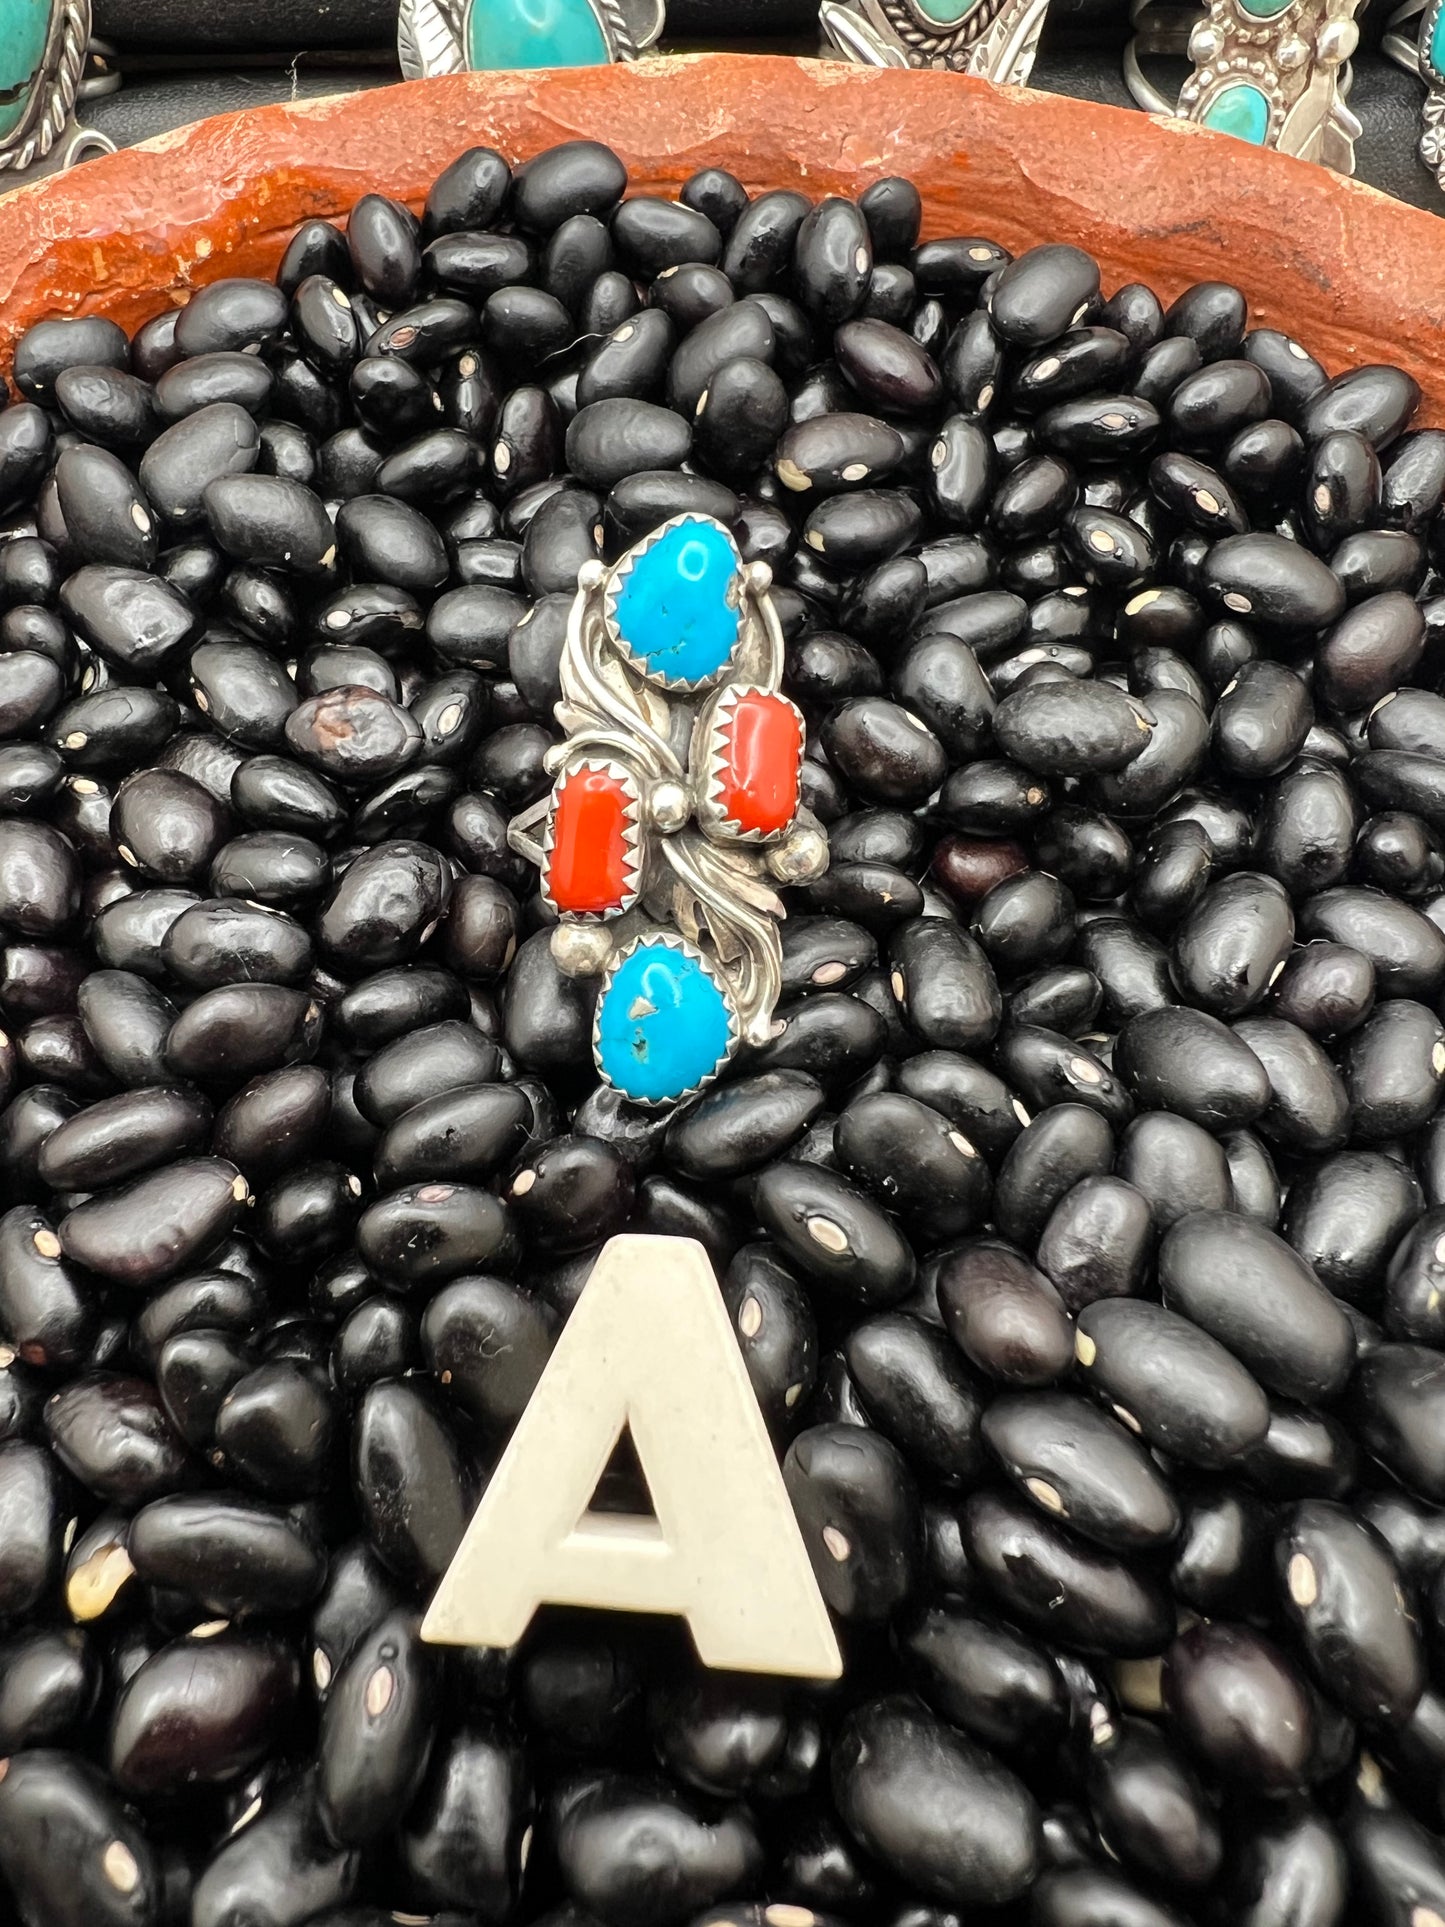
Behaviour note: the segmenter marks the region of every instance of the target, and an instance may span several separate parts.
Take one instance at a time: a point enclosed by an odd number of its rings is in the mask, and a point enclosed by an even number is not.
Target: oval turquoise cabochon
[[[23,120],[29,97],[47,45],[50,20],[50,0],[0,0],[0,141],[13,134]]]
[[[734,1029],[732,1013],[721,987],[700,958],[662,940],[643,941],[615,964],[599,1000],[595,1032],[595,1054],[598,1067],[614,1088],[631,1100],[647,1103],[673,1102],[711,1077],[728,1056]]]
[[[1203,124],[1255,144],[1262,144],[1268,131],[1269,115],[1268,101],[1260,90],[1249,83],[1238,82],[1221,89],[1202,117]]]
[[[469,67],[482,70],[564,67],[606,64],[611,56],[601,22],[589,0],[471,0],[466,27],[466,54]]]

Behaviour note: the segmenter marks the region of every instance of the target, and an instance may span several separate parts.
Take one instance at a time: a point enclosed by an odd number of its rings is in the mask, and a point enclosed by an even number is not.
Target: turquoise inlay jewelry
[[[982,0],[915,0],[917,10],[929,21],[944,27],[955,27],[980,4]]]
[[[73,117],[76,100],[118,86],[119,74],[108,73],[98,45],[91,75],[85,79],[90,44],[91,0],[0,0],[0,193],[34,176],[68,165],[86,152],[112,152],[113,142],[92,130],[80,128]]]
[[[1026,85],[1031,72],[1048,0],[820,0],[819,15],[826,43],[852,61],[875,66],[943,68],[1017,85]]]
[[[667,524],[623,559],[605,609],[609,633],[647,679],[666,688],[699,688],[711,685],[729,667],[740,630],[741,558],[727,530],[706,517],[682,516]]]
[[[600,1075],[625,1098],[648,1105],[674,1102],[680,1092],[699,1090],[712,1081],[738,1045],[738,1023],[729,996],[702,953],[674,935],[662,934],[638,940],[618,957],[608,974],[598,1000],[594,1026],[594,1048]]]
[[[1254,144],[1263,144],[1269,125],[1269,104],[1264,94],[1258,87],[1246,82],[1238,82],[1227,86],[1217,93],[1200,118],[1202,124]]]
[[[0,141],[12,136],[25,118],[35,86],[39,81],[50,38],[51,20],[50,0],[0,0]]]
[[[497,0],[471,0],[466,21],[467,65],[478,70],[580,66],[606,63],[610,59],[605,29],[589,0],[510,0],[510,4],[497,4]]]
[[[1360,0],[1206,0],[1207,10],[1186,32],[1166,10],[1151,15],[1151,0],[1133,0],[1130,13],[1137,29],[1124,54],[1124,76],[1133,98],[1150,113],[1172,114],[1255,144],[1319,162],[1347,174],[1354,172],[1354,144],[1362,129],[1347,105],[1351,79],[1350,59],[1359,40],[1353,15]],[[1174,106],[1152,83],[1141,66],[1141,56],[1177,54],[1187,51],[1194,64]]]
[[[662,524],[609,568],[595,560],[582,567],[559,668],[561,699],[554,712],[565,739],[545,759],[552,791],[511,821],[511,847],[542,868],[544,900],[558,918],[549,941],[555,963],[567,976],[601,979],[592,1032],[597,1074],[631,1102],[655,1106],[680,1102],[711,1082],[739,1046],[767,1043],[782,982],[780,885],[810,881],[827,868],[827,836],[801,801],[805,719],[781,691],[783,640],[765,562],[743,563],[728,529],[711,517],[685,513]]]
[[[1397,30],[1408,22],[1420,8],[1417,0],[1409,0],[1394,13],[1383,41],[1384,51],[1401,66],[1413,66],[1427,87],[1426,98],[1422,110],[1422,130],[1417,148],[1423,162],[1434,172],[1438,184],[1445,190],[1445,4],[1440,0],[1431,0],[1423,8],[1417,43],[1411,42]]]
[[[637,58],[659,38],[664,22],[665,0],[401,0],[398,21],[398,55],[404,78],[414,79],[469,70],[526,69],[590,65]]]

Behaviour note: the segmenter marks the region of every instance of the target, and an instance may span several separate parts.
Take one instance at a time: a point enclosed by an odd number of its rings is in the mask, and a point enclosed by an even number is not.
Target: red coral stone
[[[802,717],[786,697],[755,690],[740,693],[718,730],[717,801],[725,817],[732,819],[741,832],[767,836],[779,834],[789,826],[798,810],[803,736]]]
[[[552,844],[546,858],[545,883],[558,911],[573,914],[602,914],[621,910],[628,894],[631,863],[626,841],[626,814],[631,798],[627,784],[606,770],[586,767],[567,773],[555,788],[552,813]]]

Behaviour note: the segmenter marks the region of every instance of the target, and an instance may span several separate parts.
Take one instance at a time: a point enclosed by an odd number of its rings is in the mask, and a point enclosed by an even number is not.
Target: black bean
[[[218,476],[202,488],[202,505],[213,536],[223,551],[240,561],[273,568],[289,568],[310,580],[325,580],[335,565],[336,533],[321,501],[309,488],[271,475],[231,473]]]
[[[914,1261],[908,1245],[887,1214],[845,1179],[815,1166],[782,1161],[764,1170],[753,1183],[753,1205],[760,1221],[789,1257],[820,1283],[847,1300],[867,1306],[887,1305],[905,1297],[913,1285]]]
[[[174,1588],[210,1611],[225,1615],[285,1613],[303,1607],[319,1592],[325,1576],[325,1557],[304,1529],[284,1511],[261,1502],[220,1493],[188,1493],[163,1497],[136,1513],[126,1538],[126,1549],[138,1575],[147,1583]]]
[[[922,1531],[916,1486],[899,1451],[881,1435],[853,1425],[830,1424],[813,1427],[795,1437],[784,1461],[783,1474],[825,1601],[844,1620],[884,1621],[915,1586],[922,1549]]]
[[[967,1356],[988,1376],[1013,1385],[1036,1386],[1054,1383],[1068,1370],[1073,1354],[1073,1333],[1061,1301],[1049,1280],[1018,1253],[1002,1243],[984,1240],[957,1247],[939,1265],[936,1281],[937,1302],[947,1330]]]
[[[1407,1720],[1426,1683],[1424,1657],[1416,1627],[1406,1605],[1395,1566],[1381,1540],[1343,1507],[1315,1500],[1292,1507],[1275,1542],[1275,1566],[1286,1614],[1296,1629],[1323,1688],[1353,1716],[1371,1722],[1398,1722]]]
[[[276,1725],[288,1717],[298,1684],[296,1660],[279,1641],[223,1633],[218,1637],[189,1637],[162,1648],[132,1675],[116,1699],[109,1738],[109,1767],[118,1785],[134,1796],[172,1793],[198,1783],[225,1782],[264,1758]]]
[[[410,1583],[435,1583],[448,1564],[470,1519],[469,1482],[456,1444],[430,1405],[409,1383],[394,1379],[372,1386],[362,1399],[352,1426],[353,1475],[358,1503],[373,1547],[388,1567]]]
[[[1264,1228],[1230,1212],[1202,1212],[1176,1222],[1161,1241],[1158,1273],[1166,1305],[1190,1318],[1235,1353],[1268,1389],[1310,1404],[1329,1400],[1342,1389],[1355,1359],[1355,1333],[1337,1303],[1323,1289],[1308,1266],[1288,1245]]]
[[[140,1927],[157,1919],[162,1891],[162,1872],[144,1832],[95,1767],[76,1754],[41,1747],[9,1760],[0,1792],[0,1866],[22,1915],[68,1927],[94,1922],[99,1927]]]
[[[854,1712],[838,1737],[830,1762],[834,1794],[845,1823],[861,1844],[910,1886],[931,1895],[987,1905],[1004,1903],[1029,1888],[1040,1865],[1039,1813],[1022,1782],[991,1754],[934,1717],[908,1696],[897,1696],[868,1703]],[[963,1823],[964,1814],[976,1815],[979,1825]]]
[[[1286,1656],[1269,1639],[1247,1627],[1216,1621],[1200,1623],[1181,1634],[1166,1653],[1163,1674],[1164,1700],[1188,1744],[1207,1765],[1247,1785],[1277,1790],[1299,1784],[1307,1771],[1316,1724],[1304,1682]]]
[[[140,1178],[122,1190],[89,1199],[62,1218],[55,1234],[65,1255],[92,1272],[139,1287],[147,1287],[176,1273],[218,1243],[230,1230],[249,1195],[246,1183],[234,1166],[216,1157],[182,1161]]]
[[[1128,1718],[1117,1725],[1106,1719],[1094,1727],[1085,1785],[1089,1804],[1101,1837],[1106,1837],[1119,1857],[1143,1878],[1196,1888],[1211,1884],[1223,1863],[1222,1834],[1205,1794],[1190,1765],[1149,1721]]]
[[[1249,1017],[1235,1026],[1235,1034],[1263,1064],[1271,1086],[1272,1100],[1258,1120],[1259,1133],[1283,1150],[1319,1154],[1336,1148],[1346,1140],[1349,1123],[1349,1098],[1343,1081],[1321,1046],[1305,1032],[1280,1017]]]
[[[46,1220],[30,1204],[17,1204],[0,1219],[0,1253],[7,1257],[0,1283],[0,1331],[25,1363],[46,1366],[77,1364],[86,1358],[99,1314],[91,1293],[62,1260],[60,1241]],[[49,1105],[44,1115],[33,1099],[38,1149],[44,1133],[63,1121]]]
[[[503,1434],[520,1416],[546,1364],[555,1324],[547,1308],[518,1288],[492,1277],[463,1278],[436,1293],[422,1320],[421,1342],[429,1366],[453,1398],[488,1430]]]
[[[1433,1251],[1430,1215],[1422,1217],[1424,1198],[1413,1172],[1381,1152],[1344,1150],[1315,1164],[1290,1191],[1285,1223],[1286,1237],[1332,1293],[1353,1303],[1371,1303],[1384,1281],[1386,1266],[1399,1246],[1399,1258],[1391,1267],[1391,1318],[1399,1321],[1394,1337],[1424,1337],[1407,1326],[1428,1310]]]
[[[1035,1507],[992,1492],[977,1492],[966,1501],[963,1512],[964,1541],[982,1582],[1002,1609],[1034,1630],[1078,1652],[1120,1658],[1152,1656],[1167,1646],[1174,1629],[1174,1609],[1167,1593],[1148,1575],[1076,1540],[1043,1519]]]
[[[241,1909],[264,1907],[273,1919],[302,1908],[314,1916],[354,1897],[360,1873],[359,1854],[332,1846],[324,1833],[317,1811],[313,1777],[308,1774],[294,1780],[248,1824],[231,1834],[197,1877],[192,1899],[194,1927],[227,1927]]]
[[[988,1170],[976,1147],[939,1114],[911,1097],[882,1092],[856,1098],[841,1114],[833,1138],[840,1163],[927,1242],[958,1235],[980,1224],[986,1210],[989,1188]]]
[[[73,1734],[84,1722],[95,1705],[100,1683],[97,1655],[83,1628],[64,1631],[34,1631],[6,1641],[4,1648],[4,1670],[0,1685],[0,1744],[9,1753],[56,1744]]]
[[[1204,1468],[1222,1467],[1265,1437],[1269,1421],[1269,1406],[1257,1382],[1222,1346],[1186,1318],[1151,1303],[1108,1299],[1095,1302],[1080,1313],[1074,1349],[1087,1386],[1106,1399],[1120,1420],[1161,1451]]]
[[[995,1399],[983,1417],[983,1438],[1006,1474],[1043,1511],[1062,1520],[1085,1538],[1118,1550],[1162,1544],[1173,1538],[1180,1524],[1176,1502],[1148,1456],[1123,1427],[1079,1398],[1061,1394],[1014,1394]]]
[[[994,737],[1005,753],[1028,768],[1044,775],[1076,775],[1117,770],[1138,756],[1148,744],[1151,720],[1147,711],[1107,683],[1059,681],[1019,688],[1005,697],[993,714]]]
[[[1017,1097],[1010,1104],[1025,1128],[1010,1146],[999,1170],[994,1197],[994,1217],[1000,1232],[1022,1244],[1037,1240],[1059,1199],[1080,1179],[1110,1170],[1115,1152],[1112,1128],[1096,1109],[1074,1102],[1055,1103],[1032,1119]]]
[[[0,1524],[5,1529],[0,1544],[0,1608],[7,1622],[28,1617],[52,1588],[60,1573],[63,1558],[61,1509],[66,1496],[59,1466],[42,1446],[18,1439],[0,1440]]]
[[[1037,1927],[1101,1927],[1106,1920],[1113,1927],[1181,1927],[1185,1917],[1164,1902],[1142,1893],[1120,1874],[1082,1863],[1042,1873],[1032,1892],[1032,1908]]]

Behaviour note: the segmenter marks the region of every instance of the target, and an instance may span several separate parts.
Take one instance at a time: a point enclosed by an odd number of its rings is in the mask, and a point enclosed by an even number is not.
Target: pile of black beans
[[[1445,1122],[1445,432],[1409,432],[1417,385],[1385,365],[1335,377],[1216,282],[1162,304],[1066,245],[1011,256],[986,238],[919,240],[919,194],[897,178],[819,205],[709,169],[671,200],[637,195],[607,148],[578,141],[517,167],[473,149],[437,180],[420,218],[381,195],[299,230],[271,283],[222,278],[127,337],[103,318],[43,320],[19,340],[0,436],[0,1919],[30,1927],[521,1927],[977,1927],[1442,1927],[1445,1913]],[[775,1036],[674,1113],[634,1110],[594,1080],[587,985],[556,970],[534,872],[508,848],[507,820],[546,791],[560,650],[577,572],[686,509],[718,516],[774,572],[789,689],[809,720],[805,792],[832,845],[828,876],[791,896]],[[697,1237],[709,1251],[847,1659],[836,1687],[706,1673],[677,1623],[544,1611],[515,1652],[425,1647],[417,1624],[602,1242],[622,1228]],[[644,1506],[635,1458],[620,1448],[598,1503]]]

